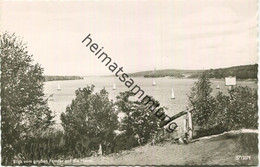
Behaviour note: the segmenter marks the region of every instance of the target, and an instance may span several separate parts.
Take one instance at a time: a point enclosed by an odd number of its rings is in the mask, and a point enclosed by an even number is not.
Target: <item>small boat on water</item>
[[[221,86],[217,85],[216,89],[220,89],[220,87]]]
[[[156,82],[154,80],[152,84],[154,86],[156,86]]]
[[[175,96],[173,88],[172,91],[171,99],[175,99]]]
[[[57,90],[60,91],[61,90],[60,85],[59,83],[58,86]]]
[[[113,90],[116,90],[116,86],[117,85],[113,84]]]

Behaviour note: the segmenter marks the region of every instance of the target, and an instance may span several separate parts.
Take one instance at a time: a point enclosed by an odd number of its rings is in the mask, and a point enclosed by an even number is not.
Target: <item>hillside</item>
[[[238,80],[239,79],[257,79],[258,65],[259,64],[256,64],[252,65],[237,66],[233,67],[225,68],[214,69],[206,70],[206,72],[210,78],[222,78],[230,76],[236,76]]]
[[[164,77],[169,76],[167,77],[185,78],[183,77],[190,78],[197,78],[200,73],[202,72],[206,72],[210,78],[222,78],[230,76],[236,76],[237,79],[257,79],[258,65],[259,64],[256,64],[252,65],[247,65],[230,67],[226,68],[222,68],[205,70],[184,70],[172,69],[168,69],[152,71],[146,71],[138,72],[130,74],[131,77],[145,77],[149,78]]]
[[[227,132],[223,134],[210,137],[204,138],[199,139],[188,144],[177,144],[170,141],[160,144],[153,146],[149,144],[135,148],[129,151],[124,151],[118,154],[111,154],[106,156],[92,157],[88,157],[71,161],[67,160],[63,163],[56,162],[57,164],[74,165],[141,165],[258,165],[258,158],[257,139],[258,133],[253,132],[247,133],[243,133],[239,130],[240,131],[235,131]],[[244,160],[236,156],[250,156],[250,159]]]
[[[146,71],[138,72],[130,74],[131,77],[161,77],[170,76],[175,77],[173,76],[180,77],[185,77],[186,74],[188,76],[197,74],[203,71],[204,70],[187,70],[171,69],[164,69],[162,70],[150,71]]]

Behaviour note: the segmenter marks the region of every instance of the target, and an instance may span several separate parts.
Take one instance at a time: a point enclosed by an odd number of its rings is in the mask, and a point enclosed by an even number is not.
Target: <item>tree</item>
[[[116,103],[118,107],[118,111],[125,114],[120,124],[120,130],[125,132],[126,138],[128,138],[132,136],[138,136],[140,144],[144,144],[148,142],[148,140],[160,130],[159,124],[159,120],[154,114],[147,106],[142,103],[138,101],[131,101],[129,98],[135,95],[130,91],[126,91],[128,92],[123,92],[118,96],[117,97],[117,101]],[[158,101],[154,101],[157,103],[158,105]]]
[[[213,101],[212,99],[212,101],[214,104],[214,110],[212,110],[211,115],[208,121],[208,125],[209,125],[207,130],[211,129],[213,131],[209,132],[209,135],[221,133],[226,131],[229,130],[229,124],[230,126],[228,119],[229,121],[229,107],[231,104],[231,97],[228,95],[224,95],[223,92],[219,92],[214,96],[215,100]]]
[[[28,54],[26,44],[13,34],[3,33],[0,37],[1,63],[1,104],[1,114],[2,122],[1,126],[2,132],[2,139],[1,143],[2,147],[2,165],[11,165],[15,154],[17,154],[21,147],[28,139],[36,136],[53,124],[51,112],[47,105],[47,101],[42,98],[44,98],[43,87],[43,70],[39,64],[33,64],[32,56]]]
[[[258,106],[257,104],[258,100],[257,91],[254,89],[252,89],[247,86],[243,87],[244,86],[240,86],[235,88],[233,88],[235,89],[229,92],[230,96],[230,105],[227,106],[228,113],[227,114],[227,119],[226,123],[229,130],[235,129],[246,128],[250,128],[257,129],[258,127]]]
[[[192,114],[193,118],[193,122],[195,126],[200,126],[200,130],[196,131],[196,137],[208,135],[218,134],[230,130],[235,130],[243,128],[251,128],[255,129],[259,126],[257,122],[258,118],[257,92],[257,91],[246,86],[246,87],[239,86],[229,91],[228,95],[225,95],[221,92],[219,92],[214,96],[211,95],[212,89],[210,86],[210,82],[208,77],[203,73],[198,80],[193,87],[189,97],[190,105],[192,107],[195,109]]]
[[[196,84],[192,87],[191,92],[189,96],[189,106],[195,109],[192,114],[192,118],[195,126],[199,126],[202,128],[207,129],[209,125],[208,122],[211,115],[214,110],[215,104],[215,100],[213,96],[211,94],[212,90],[210,81],[206,74],[204,73],[202,73],[199,77],[197,82],[194,83]]]
[[[97,150],[100,143],[102,146],[107,148],[112,142],[114,134],[114,130],[116,130],[118,125],[117,113],[114,107],[113,101],[109,100],[108,96],[108,92],[103,88],[99,93],[94,93],[94,86],[92,85],[75,91],[76,97],[72,102],[66,109],[65,113],[62,113],[61,116],[62,125],[65,131],[65,135],[67,136],[68,145],[70,153],[77,150],[77,145],[81,145],[85,150],[78,150],[76,154],[85,154],[87,150]]]

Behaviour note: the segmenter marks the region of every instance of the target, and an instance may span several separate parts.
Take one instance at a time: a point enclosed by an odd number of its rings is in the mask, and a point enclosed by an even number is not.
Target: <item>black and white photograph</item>
[[[105,165],[142,166],[176,165],[181,166],[259,166],[258,131],[258,100],[259,4],[259,0],[1,0],[0,5],[0,34],[1,128],[1,166],[101,166]]]

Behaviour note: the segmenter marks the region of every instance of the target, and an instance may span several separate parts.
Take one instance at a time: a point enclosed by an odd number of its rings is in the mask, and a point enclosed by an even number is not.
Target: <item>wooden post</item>
[[[192,116],[190,111],[187,112],[188,120],[188,124],[189,130],[188,128],[189,134],[189,139],[192,139],[192,134],[193,130],[192,123]]]
[[[187,117],[185,115],[183,120],[184,122],[184,130],[183,128],[185,134],[187,131]]]

